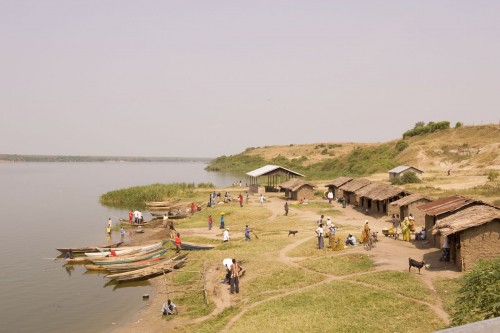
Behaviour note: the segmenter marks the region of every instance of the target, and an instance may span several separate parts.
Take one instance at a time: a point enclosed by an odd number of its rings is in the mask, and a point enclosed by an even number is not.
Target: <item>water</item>
[[[0,274],[0,332],[78,332],[103,331],[117,324],[126,322],[130,314],[143,307],[142,294],[151,292],[148,281],[123,288],[105,287],[107,280],[102,274],[89,274],[83,266],[66,267],[61,259],[54,260],[58,255],[57,247],[74,247],[107,244],[104,228],[109,216],[117,223],[119,217],[127,218],[128,212],[102,207],[98,201],[100,195],[111,190],[155,183],[187,182],[191,183],[210,182],[217,186],[226,186],[240,179],[229,174],[205,172],[203,162],[163,162],[153,163],[0,163],[0,194],[2,230],[0,234],[1,267]],[[121,238],[118,234],[113,234],[111,242],[117,242]]]

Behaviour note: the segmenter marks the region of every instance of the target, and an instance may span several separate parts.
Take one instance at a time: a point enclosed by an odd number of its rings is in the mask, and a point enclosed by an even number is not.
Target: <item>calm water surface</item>
[[[0,234],[1,265],[0,276],[0,332],[80,332],[105,331],[117,324],[123,324],[131,313],[140,310],[143,305],[142,294],[152,292],[147,280],[129,287],[114,288],[105,286],[107,280],[102,274],[88,274],[83,266],[66,267],[61,259],[53,260],[59,253],[55,248],[107,244],[105,229],[107,218],[111,216],[115,223],[119,217],[127,218],[128,212],[102,207],[98,201],[101,194],[116,189],[158,183],[187,182],[191,183],[210,182],[217,186],[226,186],[239,179],[233,175],[204,171],[205,164],[201,162],[164,162],[160,163],[0,163],[0,203],[3,228]],[[111,242],[119,241],[119,234],[113,234]]]

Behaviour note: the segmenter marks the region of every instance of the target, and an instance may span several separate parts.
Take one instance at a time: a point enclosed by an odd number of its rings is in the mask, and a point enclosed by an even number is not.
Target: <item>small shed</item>
[[[426,230],[431,230],[439,220],[443,219],[457,212],[470,206],[478,205],[482,205],[483,203],[479,201],[456,195],[443,198],[418,206],[418,208],[425,213],[425,226]],[[442,239],[436,235],[433,237],[428,237],[428,239],[433,246],[441,248]]]
[[[415,173],[418,177],[421,177],[424,172],[421,170],[411,166],[406,166],[402,165],[392,169],[388,171],[389,175],[389,181],[391,181],[394,179],[399,178],[406,173],[411,172]]]
[[[262,185],[258,182],[260,177],[267,177],[267,183],[264,187],[265,192],[272,192],[279,191],[279,185],[284,182],[292,178],[300,177],[304,177],[304,175],[294,171],[285,168],[280,166],[272,165],[267,165],[249,172],[247,174],[250,178],[249,184],[250,182],[249,191],[251,193],[259,193],[259,187]]]
[[[343,195],[346,199],[348,204],[360,205],[358,201],[357,203],[355,192],[356,191],[365,186],[366,186],[372,182],[368,180],[363,178],[358,178],[360,179],[354,179],[350,181],[339,187],[340,190],[343,191]]]
[[[401,219],[408,217],[411,213],[414,218],[416,226],[420,226],[420,227],[425,225],[425,216],[424,212],[420,209],[418,207],[424,204],[432,201],[432,200],[419,193],[413,193],[398,200],[390,203],[389,208],[388,215],[399,214]]]
[[[306,181],[301,179],[290,179],[279,186],[285,190],[285,198],[293,200],[298,200],[303,198],[308,199],[312,198],[314,196],[314,192],[315,184]]]
[[[360,206],[373,212],[381,213],[387,215],[388,213],[388,207],[391,202],[396,201],[405,196],[408,195],[408,192],[398,187],[378,182],[373,182],[355,191],[355,194]]]
[[[349,177],[342,176],[333,180],[329,183],[324,186],[327,187],[327,191],[331,191],[333,193],[334,197],[335,198],[339,198],[343,196],[343,191],[339,188],[343,185],[353,180],[353,178]]]
[[[500,208],[487,205],[478,205],[466,208],[437,222],[431,231],[433,235],[448,236],[450,241],[450,259],[464,271],[471,268],[478,259],[489,259],[500,255]]]

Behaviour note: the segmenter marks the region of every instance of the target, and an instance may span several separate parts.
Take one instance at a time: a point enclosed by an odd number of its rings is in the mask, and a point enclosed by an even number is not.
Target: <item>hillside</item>
[[[427,172],[444,172],[449,169],[458,170],[478,170],[493,169],[500,170],[500,125],[482,125],[480,126],[465,126],[412,137],[405,139],[397,139],[383,143],[335,143],[293,144],[286,146],[271,146],[250,148],[237,155],[220,157],[211,162],[207,169],[211,170],[234,171],[249,171],[254,166],[258,167],[264,164],[277,164],[294,168],[301,172],[310,171],[308,177],[318,179],[325,175],[327,179],[341,174],[356,176],[365,176],[373,173],[388,171],[383,168],[401,165],[412,165]],[[374,169],[362,167],[358,164],[374,164],[378,167]],[[331,174],[328,174],[328,165],[332,165]],[[359,155],[364,158],[355,158]],[[342,164],[342,168],[337,167]]]

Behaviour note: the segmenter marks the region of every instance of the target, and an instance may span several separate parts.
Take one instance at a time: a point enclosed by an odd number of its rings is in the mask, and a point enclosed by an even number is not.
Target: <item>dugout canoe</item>
[[[168,273],[174,270],[182,267],[186,263],[187,257],[178,261],[172,261],[163,263],[149,267],[129,272],[127,275],[115,278],[113,280],[120,283],[136,281],[145,280],[164,274]]]
[[[121,263],[106,265],[87,264],[85,267],[88,270],[102,271],[106,271],[110,273],[116,273],[144,268],[157,264],[166,259],[163,255],[159,254],[149,259],[141,260],[128,263]]]
[[[83,254],[86,252],[98,252],[98,248],[116,248],[120,246],[124,242],[119,242],[114,244],[99,246],[82,247],[70,248],[57,248],[55,249],[63,254],[64,254],[70,251],[74,254]]]
[[[159,249],[168,242],[165,241],[159,242],[147,245],[138,246],[134,246],[115,248],[96,248],[100,251],[101,255],[98,253],[86,253],[84,254],[90,257],[102,257],[103,255],[108,256],[110,255],[110,250],[114,250],[118,256],[119,255],[127,254],[131,254],[139,252],[144,252]]]
[[[162,255],[167,252],[167,249],[162,249],[158,250],[154,250],[146,253],[141,253],[134,255],[119,257],[108,257],[96,259],[91,259],[91,262],[96,265],[106,265],[126,263],[130,263],[143,260],[150,259],[158,255]]]
[[[199,244],[186,242],[182,241],[181,245],[181,249],[186,250],[209,250],[214,248],[216,246],[212,244]],[[171,240],[171,241],[175,246],[175,240]]]

